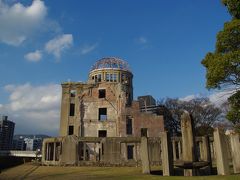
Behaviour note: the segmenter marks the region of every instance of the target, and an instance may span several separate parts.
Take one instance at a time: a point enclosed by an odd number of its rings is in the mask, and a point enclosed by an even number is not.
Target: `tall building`
[[[26,146],[26,150],[29,151],[35,151],[42,148],[42,139],[38,138],[34,138],[36,137],[32,138],[26,138],[24,139]]]
[[[13,137],[14,131],[15,123],[9,120],[8,121],[8,116],[2,116],[2,119],[0,121],[0,150],[10,150],[12,146]]]
[[[17,139],[15,138],[13,138],[13,143],[12,150],[22,150],[20,151],[26,150],[26,144],[23,137],[21,137]]]
[[[48,138],[50,137],[46,135],[30,134],[17,134],[19,135],[14,135],[13,140],[13,145],[12,149],[15,150],[24,150],[35,151],[42,148],[42,142],[44,138]]]

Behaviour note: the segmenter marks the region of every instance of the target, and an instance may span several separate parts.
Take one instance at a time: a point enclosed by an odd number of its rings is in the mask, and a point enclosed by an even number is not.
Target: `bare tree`
[[[182,101],[178,99],[165,98],[167,99],[159,100],[158,104],[167,108],[171,113],[171,118],[168,119],[166,123],[169,128],[170,129],[174,130],[174,134],[178,133],[180,129],[180,117],[184,110],[186,110],[192,115],[197,135],[211,134],[213,129],[212,127],[216,121],[221,121],[223,117],[223,113],[220,108],[219,108],[215,106],[210,102],[208,98],[196,98],[189,101]],[[169,120],[173,122],[168,122]]]

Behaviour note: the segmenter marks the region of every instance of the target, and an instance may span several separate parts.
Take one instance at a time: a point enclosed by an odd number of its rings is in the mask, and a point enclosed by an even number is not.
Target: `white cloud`
[[[192,99],[204,97],[208,97],[211,103],[215,104],[214,105],[219,107],[226,102],[227,102],[228,98],[237,91],[235,90],[224,90],[222,91],[216,91],[211,93],[210,95],[206,96],[200,95],[202,94],[189,95],[185,97],[181,98],[179,98],[179,100],[186,101],[191,101]]]
[[[233,90],[223,90],[225,91],[221,91],[215,92],[209,96],[210,101],[217,106],[221,106],[223,103],[227,102],[228,98],[237,91]]]
[[[94,43],[96,44],[89,45],[85,45],[80,49],[80,53],[83,55],[87,54],[91,52],[97,48],[98,44],[99,43]]]
[[[61,57],[61,53],[65,50],[70,48],[72,46],[73,42],[73,38],[72,34],[64,34],[62,35],[57,37],[47,42],[45,46],[45,50],[49,53],[54,55],[56,58],[60,58]]]
[[[184,101],[190,101],[194,99],[198,98],[201,96],[199,94],[195,95],[194,94],[192,95],[187,95],[186,97],[180,98],[179,99],[179,100]]]
[[[28,37],[30,35],[41,26],[44,21],[47,14],[47,9],[43,1],[39,0],[34,0],[30,6],[24,6],[24,5],[20,3],[16,3],[11,6],[9,6],[2,1],[0,0],[0,26],[1,24],[0,33],[0,42],[2,42],[11,45],[17,46],[24,42]]]
[[[24,58],[29,61],[33,62],[37,62],[41,60],[42,56],[42,55],[41,51],[37,50],[35,52],[31,52],[25,55]]]
[[[141,36],[141,37],[138,38],[137,41],[139,44],[146,44],[148,41],[146,37]]]
[[[52,134],[56,135],[59,127],[59,122],[61,93],[61,89],[60,85],[55,84],[51,84],[39,86],[34,86],[28,83],[21,85],[9,85],[5,86],[5,90],[9,93],[9,103],[6,104],[2,104],[1,108],[1,112],[5,114],[10,116],[11,120],[16,121],[16,127],[17,133],[43,133]]]

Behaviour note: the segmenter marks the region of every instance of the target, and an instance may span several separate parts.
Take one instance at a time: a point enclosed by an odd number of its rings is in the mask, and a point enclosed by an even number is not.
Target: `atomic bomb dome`
[[[129,64],[125,61],[121,59],[114,57],[106,57],[99,60],[93,65],[89,74],[89,82],[100,83],[107,82],[118,83],[129,84],[129,86],[132,86],[132,81],[133,75],[130,69],[130,68]]]
[[[107,57],[103,58],[99,60],[92,66],[91,71],[102,69],[116,69],[120,70],[127,71],[131,72],[129,65],[127,62],[121,59],[114,57]]]
[[[140,162],[139,149],[139,140],[141,136],[155,137],[159,137],[164,130],[164,121],[163,116],[155,114],[155,100],[150,102],[148,99],[153,100],[149,96],[138,98],[142,101],[133,101],[133,74],[127,62],[121,59],[113,57],[106,57],[97,61],[90,70],[87,82],[66,82],[62,83],[62,98],[61,105],[60,132],[60,138],[45,139],[43,146],[43,163],[47,165],[64,165],[73,164],[78,165],[92,162],[97,163],[108,162],[108,158],[114,160],[114,164],[119,161],[111,158],[116,156],[120,161],[125,163]],[[107,150],[117,149],[115,147],[121,147],[116,151],[122,154],[113,153]],[[114,138],[114,147],[108,143],[111,142]],[[137,141],[132,141],[133,138],[137,138]],[[151,108],[147,113],[147,107]],[[122,137],[125,144],[122,145]]]

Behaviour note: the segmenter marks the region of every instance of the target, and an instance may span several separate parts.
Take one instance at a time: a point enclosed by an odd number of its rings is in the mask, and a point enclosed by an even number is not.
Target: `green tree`
[[[227,114],[227,119],[229,119],[235,126],[238,131],[240,131],[240,91],[239,91],[233,95],[228,99],[230,104],[230,110]]]
[[[216,88],[221,89],[228,88],[232,88],[236,89],[236,94],[235,94],[229,98],[230,109],[227,116],[228,119],[233,122],[236,127],[239,126],[240,112],[239,106],[235,106],[233,102],[239,102],[240,100],[239,92],[240,82],[240,0],[222,0],[223,3],[227,8],[229,12],[232,17],[232,21],[224,23],[224,28],[217,35],[216,48],[214,52],[210,52],[206,54],[205,58],[202,60],[202,64],[206,67],[206,80],[207,78],[206,87],[209,89],[214,89]]]

